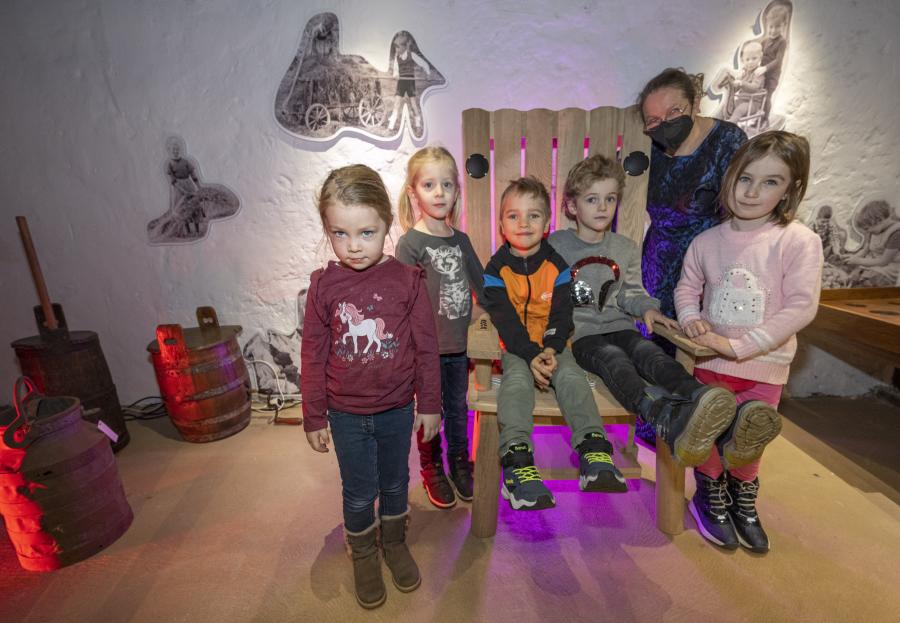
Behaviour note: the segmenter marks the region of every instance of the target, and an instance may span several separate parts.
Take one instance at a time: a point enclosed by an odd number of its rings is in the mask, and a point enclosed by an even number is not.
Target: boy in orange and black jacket
[[[562,413],[572,431],[571,444],[580,456],[580,489],[590,491],[627,491],[624,479],[611,460],[612,446],[607,440],[586,376],[565,345],[573,328],[570,271],[566,263],[544,239],[550,220],[549,196],[544,185],[533,176],[512,181],[501,197],[500,230],[506,240],[485,268],[483,306],[488,312],[504,344],[502,359],[503,374],[498,394],[498,418],[500,426],[500,450],[503,473],[502,493],[514,509],[541,509],[555,506],[555,498],[543,483],[534,464],[532,438],[535,383],[542,391],[553,386]]]

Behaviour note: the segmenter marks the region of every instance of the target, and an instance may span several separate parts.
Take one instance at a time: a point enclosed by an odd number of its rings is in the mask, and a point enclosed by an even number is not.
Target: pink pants
[[[697,368],[694,372],[694,377],[703,384],[722,387],[734,393],[738,404],[752,400],[759,400],[767,403],[777,409],[784,386],[759,382],[714,372],[709,370]],[[718,450],[714,447],[707,461],[695,468],[705,475],[715,479],[719,478],[724,470]],[[730,475],[739,480],[752,481],[758,475],[761,459],[737,469],[729,470]]]

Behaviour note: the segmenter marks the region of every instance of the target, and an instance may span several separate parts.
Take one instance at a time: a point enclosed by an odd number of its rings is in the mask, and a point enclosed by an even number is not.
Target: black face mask
[[[663,122],[648,132],[650,138],[668,152],[675,152],[688,137],[693,127],[693,119],[688,115],[683,115],[674,119]]]

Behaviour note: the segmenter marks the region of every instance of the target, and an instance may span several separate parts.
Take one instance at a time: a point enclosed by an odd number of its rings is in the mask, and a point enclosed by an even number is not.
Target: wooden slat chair
[[[463,113],[463,136],[465,154],[481,154],[492,159],[491,174],[481,179],[465,178],[465,216],[468,234],[481,261],[485,264],[502,241],[496,228],[501,195],[508,181],[523,174],[534,175],[550,189],[555,229],[574,226],[561,209],[564,180],[572,166],[587,156],[599,153],[622,160],[634,150],[650,155],[650,139],[643,134],[641,122],[635,108],[600,107],[589,111],[572,108],[556,111],[541,109],[527,111],[467,109]],[[485,315],[469,327],[468,356],[476,362],[468,397],[469,408],[477,412],[473,448],[475,462],[475,486],[470,533],[478,537],[491,537],[496,531],[500,471],[497,390],[491,368],[501,353],[496,329]],[[656,490],[657,526],[662,532],[675,535],[684,530],[684,469],[676,465],[665,443],[659,443],[656,458]],[[627,479],[641,477],[634,440],[635,416],[623,409],[598,377],[588,375],[603,424],[628,424],[628,433],[624,442],[612,438],[615,447],[614,460]],[[641,244],[645,227],[648,172],[628,179],[619,209],[616,231]],[[544,393],[536,389],[534,424],[565,424],[552,390]],[[679,361],[692,372],[695,358],[712,354],[678,333],[658,328],[656,332],[677,344]],[[544,471],[547,478],[577,477],[577,468],[564,476],[562,471]]]

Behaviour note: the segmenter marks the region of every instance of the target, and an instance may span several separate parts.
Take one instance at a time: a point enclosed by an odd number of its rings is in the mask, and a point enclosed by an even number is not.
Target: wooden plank
[[[491,256],[491,233],[493,225],[491,219],[490,175],[476,179],[464,173],[464,161],[460,165],[463,169],[462,174],[465,180],[464,190],[466,231],[482,264],[486,264]],[[489,158],[490,124],[490,112],[475,108],[464,110],[462,114],[464,158],[476,153],[482,154],[485,158]]]
[[[469,358],[478,360],[479,359],[495,360],[500,359],[501,353],[499,342],[499,336],[497,330],[491,322],[489,316],[485,314],[475,322],[469,325],[467,333],[467,351]]]
[[[656,523],[658,529],[665,534],[672,535],[677,535],[683,532],[685,503],[684,494],[685,469],[674,460],[666,443],[662,442],[657,444],[656,453],[656,510],[657,514]]]
[[[817,315],[814,321],[801,332],[801,337],[848,363],[887,383],[893,382],[894,368],[900,367],[900,316],[875,312],[900,312],[900,288],[896,287],[881,288],[827,289],[822,291]]]
[[[706,357],[716,355],[716,352],[709,348],[698,345],[688,338],[682,331],[670,329],[660,324],[654,324],[654,332],[667,340],[691,357]]]
[[[843,335],[844,339],[861,343],[896,355],[900,355],[900,332],[895,317],[881,317],[866,313],[861,313],[857,310],[843,309],[836,308],[828,304],[820,304],[818,313],[812,325],[817,328],[834,332]],[[843,301],[844,303],[853,301]]]
[[[534,175],[543,183],[549,194],[552,190],[552,141],[556,135],[557,117],[556,113],[547,109],[534,109],[525,113],[526,160],[525,169],[526,175]],[[551,209],[554,201],[551,199]]]
[[[798,333],[798,341],[801,345],[807,343],[823,350],[852,366],[889,385],[893,383],[895,368],[900,367],[900,362],[897,355],[880,349],[871,347],[854,340],[848,340],[846,334],[819,328],[815,321]]]
[[[617,232],[636,241],[639,247],[642,245],[646,215],[646,206],[649,176],[649,169],[639,176],[626,175],[626,186],[620,205],[617,226]],[[623,110],[622,118],[623,126],[623,147],[621,156],[623,161],[630,152],[637,151],[643,152],[649,159],[651,152],[651,140],[643,133],[643,125],[636,105]]]
[[[900,296],[900,287],[883,287],[881,288],[858,288],[836,289],[823,289],[821,292],[820,301],[825,301],[853,299],[895,298]]]
[[[566,177],[573,166],[583,160],[584,140],[587,135],[587,126],[588,114],[586,110],[575,108],[568,108],[558,112],[557,118],[557,187],[556,204],[558,208],[555,225],[555,229],[574,227],[574,220],[567,218],[563,209],[563,193]]]
[[[492,113],[492,134],[494,141],[495,218],[499,219],[501,207],[500,197],[508,185],[509,181],[520,177],[521,165],[521,140],[524,130],[524,122],[525,116],[523,112],[510,109],[502,109]],[[497,242],[498,248],[502,243],[502,239],[498,233]],[[496,229],[497,223],[492,225]]]
[[[589,154],[593,155],[598,153],[615,160],[617,135],[621,133],[620,109],[608,106],[591,109],[590,114],[589,128],[590,146]]]
[[[893,325],[900,330],[900,298],[892,299],[850,299],[824,302],[820,305],[820,309],[828,309],[854,316],[859,320],[873,321]]]
[[[497,522],[500,468],[499,461],[499,431],[496,413],[478,412],[476,416],[477,439],[473,445],[474,471],[474,492],[470,530],[473,537],[488,538],[495,535]]]
[[[597,383],[592,391],[595,402],[605,424],[612,424],[631,423],[633,416],[617,402],[603,383]],[[535,405],[533,413],[536,423],[564,424],[553,390],[543,391],[535,389]],[[480,389],[476,392],[470,392],[470,399],[469,408],[477,411],[496,412],[498,404],[497,399],[499,388],[499,376],[495,375],[490,389]]]

